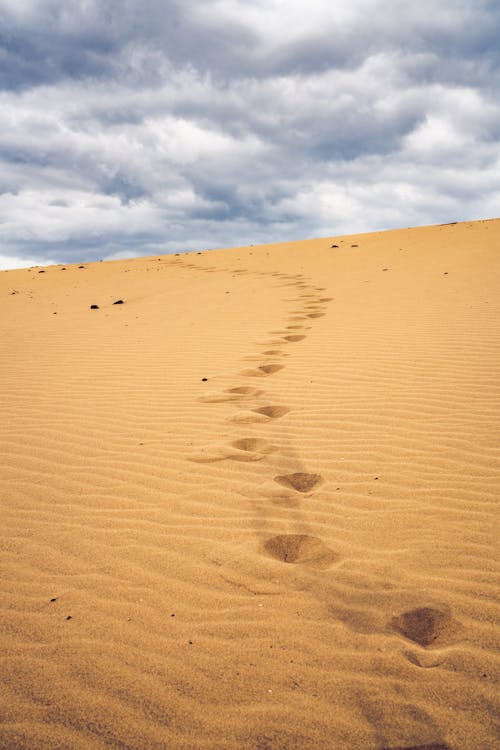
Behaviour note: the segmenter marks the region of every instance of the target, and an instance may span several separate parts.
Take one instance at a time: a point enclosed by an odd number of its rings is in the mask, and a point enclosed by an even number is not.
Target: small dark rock
[[[99,306],[95,304],[92,304],[90,307],[90,309],[99,309]]]
[[[352,248],[356,248],[359,246],[356,244],[352,244],[351,246]]]
[[[332,243],[331,248],[337,248],[340,247],[336,244],[333,244]]]
[[[84,269],[86,267],[82,265],[77,268],[81,269]]]
[[[208,379],[209,378],[203,377],[201,380],[204,382],[206,382]]]
[[[72,619],[72,616],[70,615],[69,614],[66,618],[67,621]]]
[[[64,267],[62,267],[61,270],[64,271],[67,269]]]
[[[41,270],[37,272],[40,273],[38,274],[45,273],[45,271],[43,270]]]
[[[51,597],[50,602],[54,602],[57,601],[57,598],[52,598]]]
[[[116,301],[112,304],[115,305],[124,304],[123,300],[120,299]]]
[[[443,275],[448,275],[448,272],[444,272]]]

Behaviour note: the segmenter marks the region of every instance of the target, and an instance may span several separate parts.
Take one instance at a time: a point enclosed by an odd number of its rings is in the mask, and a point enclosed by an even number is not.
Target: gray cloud
[[[495,33],[500,21],[498,4],[478,0],[422,1],[414,6],[394,0],[381,7],[375,0],[313,1],[307,5],[276,0],[215,0],[211,2],[84,0],[0,0],[0,249],[4,266],[52,260],[83,260],[299,238],[498,215],[500,160],[499,52]]]

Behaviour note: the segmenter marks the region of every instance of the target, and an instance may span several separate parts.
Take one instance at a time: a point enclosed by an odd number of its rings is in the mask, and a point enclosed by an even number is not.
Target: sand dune
[[[30,749],[309,750],[398,749],[491,750],[498,746],[498,557],[496,516],[500,356],[498,258],[500,219],[274,245],[0,273],[1,613],[1,748]]]

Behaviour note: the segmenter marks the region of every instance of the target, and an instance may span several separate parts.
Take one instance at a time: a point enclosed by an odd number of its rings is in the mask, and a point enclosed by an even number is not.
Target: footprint
[[[323,303],[331,301],[333,301],[334,298],[328,297],[324,297],[326,298],[319,298],[319,302]]]
[[[312,313],[307,316],[307,317],[312,318],[319,318],[324,316],[326,314],[324,313]]]
[[[234,387],[226,390],[227,393],[245,395],[259,395],[263,392],[257,390],[257,389],[250,386],[237,386],[239,387]]]
[[[262,351],[262,355],[267,356],[282,356],[282,352],[279,350],[268,350],[263,352]]]
[[[302,340],[306,338],[306,336],[304,335],[299,335],[293,334],[295,335],[288,335],[284,337],[286,341],[291,342],[297,342]]]
[[[265,440],[258,438],[248,437],[250,438],[242,438],[234,441],[230,444],[232,448],[236,449],[239,452],[228,456],[231,460],[248,461],[255,461],[260,460],[270,453],[276,450],[276,447],[271,445]]]
[[[299,492],[306,493],[311,491],[315,487],[323,481],[321,476],[317,474],[311,473],[298,472],[287,475],[276,476],[273,480],[284,486],[292,488]]]
[[[385,747],[381,750],[453,750],[449,745],[441,743],[432,743],[430,744],[421,745],[415,746],[416,745],[411,746]]]
[[[288,330],[298,330],[303,328],[305,326],[301,325],[289,325],[285,327]]]
[[[269,421],[266,416],[256,412],[255,410],[240,410],[228,417],[228,422],[239,424],[246,424],[259,423],[263,424]]]
[[[242,375],[252,377],[262,377],[271,375],[275,373],[284,368],[284,365],[274,364],[269,364],[265,365],[260,365],[257,369],[253,370],[246,370],[241,373]]]
[[[391,620],[390,625],[402,635],[424,647],[450,643],[458,633],[460,626],[452,619],[450,611],[447,607],[440,608],[426,607],[419,607],[400,614]]]
[[[326,568],[339,559],[339,556],[322,542],[319,538],[304,534],[282,534],[268,539],[264,544],[264,548],[269,555],[275,559],[285,563],[303,564],[307,566],[318,568]]]
[[[225,460],[230,460],[244,462],[250,462],[262,460],[268,454],[276,450],[276,447],[259,438],[243,438],[232,442],[228,445],[209,445],[203,448],[198,452],[190,457],[190,460],[197,463],[213,463]]]
[[[228,389],[223,393],[217,392],[207,393],[199,397],[198,400],[203,403],[221,403],[241,400],[246,396],[250,396],[257,397],[263,394],[263,391],[250,387],[246,387],[237,387]]]
[[[273,419],[279,418],[287,414],[290,410],[283,406],[266,406],[253,410],[257,413]]]

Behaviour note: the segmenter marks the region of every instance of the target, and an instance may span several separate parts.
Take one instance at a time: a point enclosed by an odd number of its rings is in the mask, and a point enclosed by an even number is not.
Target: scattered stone
[[[92,304],[90,307],[90,309],[99,309],[99,306],[95,304]]]
[[[112,304],[115,305],[124,304],[123,300],[120,299],[116,301]]]
[[[351,246],[352,248],[356,248],[359,246],[356,244],[352,244]]]
[[[72,616],[70,615],[69,614],[66,618],[67,621],[72,619]]]
[[[204,382],[208,381],[208,378],[204,377],[200,380],[202,380]]]
[[[57,598],[52,598],[51,597],[50,602],[54,602],[57,601]]]
[[[77,268],[82,269],[86,268],[84,267],[86,266],[81,265]]]
[[[336,244],[333,244],[332,243],[331,248],[337,248],[340,247]]]
[[[38,274],[45,273],[45,271],[43,270],[41,270],[37,272],[40,273]]]
[[[67,269],[64,267],[62,267],[61,270],[64,271]]]

